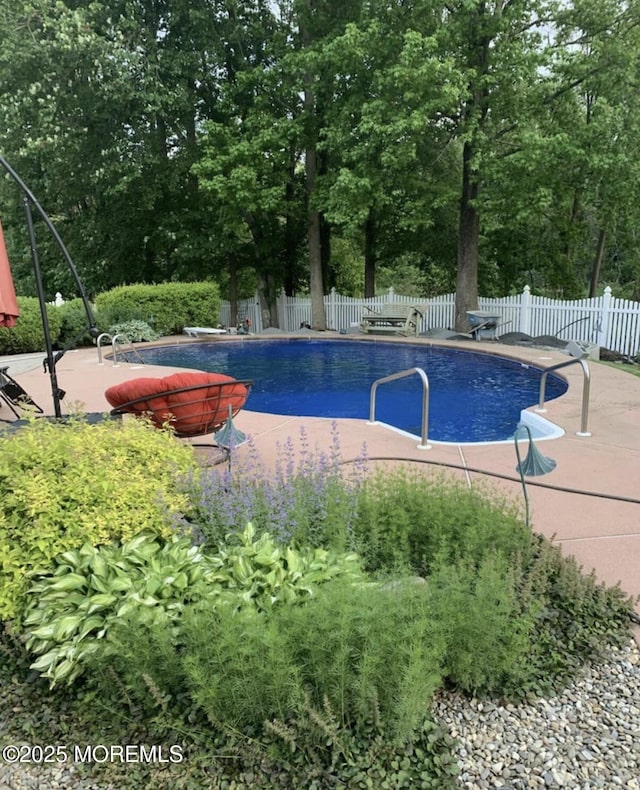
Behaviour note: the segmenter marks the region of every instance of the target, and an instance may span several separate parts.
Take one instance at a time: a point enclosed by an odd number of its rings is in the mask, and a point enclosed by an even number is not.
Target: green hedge
[[[10,328],[0,327],[0,354],[13,354],[45,351],[45,342],[40,307],[37,297],[18,297],[20,316],[15,326]],[[57,344],[62,329],[62,313],[53,305],[47,305],[46,309],[49,325],[52,343]]]
[[[58,307],[56,311],[60,314],[61,320],[61,330],[58,345],[62,348],[76,348],[80,346],[91,346],[95,342],[88,333],[89,322],[84,303],[81,298],[76,298],[65,302]],[[91,305],[92,313],[95,313],[95,308]]]
[[[132,320],[141,320],[147,323],[161,335],[181,334],[185,326],[194,325],[215,326],[219,322],[220,296],[218,286],[214,283],[201,282],[197,283],[167,283],[154,285],[140,284],[118,287],[98,295],[96,299],[97,319],[99,328],[103,331],[107,331],[111,325]]]

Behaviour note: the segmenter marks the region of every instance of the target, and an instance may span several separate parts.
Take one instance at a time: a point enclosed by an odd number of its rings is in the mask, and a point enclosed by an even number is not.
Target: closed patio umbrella
[[[0,326],[11,327],[15,325],[19,312],[16,296],[3,234],[1,222],[0,223]]]

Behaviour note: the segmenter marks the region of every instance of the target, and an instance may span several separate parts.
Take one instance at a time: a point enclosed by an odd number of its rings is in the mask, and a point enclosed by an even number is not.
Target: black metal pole
[[[44,210],[40,205],[35,196],[16,172],[7,162],[1,154],[0,156],[0,164],[13,179],[28,198],[51,232],[65,259],[74,279],[84,306],[88,322],[88,331],[92,337],[97,337],[99,333],[95,325],[95,322],[83,284],[78,274],[77,270],[67,249],[53,224]]]
[[[60,399],[64,396],[58,386],[52,342],[46,307],[46,302],[39,259],[29,197],[24,196],[23,201],[27,222],[32,261],[35,277],[44,335],[47,357],[47,365],[50,379],[55,417],[61,417]]]
[[[23,192],[23,201],[26,214],[31,253],[41,314],[47,356],[46,365],[50,378],[55,417],[61,417],[61,411],[60,401],[64,396],[64,392],[58,387],[56,369],[56,363],[64,355],[64,350],[57,352],[54,356],[46,307],[46,303],[33,222],[31,206],[35,208],[56,241],[73,276],[85,309],[88,325],[88,332],[93,338],[97,338],[99,334],[84,287],[69,253],[55,227],[33,193],[6,160],[0,154],[0,164]]]

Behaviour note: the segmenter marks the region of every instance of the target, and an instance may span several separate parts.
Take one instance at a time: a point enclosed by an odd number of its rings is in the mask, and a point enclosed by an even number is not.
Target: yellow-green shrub
[[[0,459],[0,621],[20,617],[30,572],[48,570],[55,555],[88,542],[96,546],[118,539],[126,540],[145,530],[167,537],[188,506],[188,498],[180,483],[180,475],[198,467],[192,448],[180,443],[168,432],[158,430],[144,420],[106,421],[91,425],[78,416],[65,425],[37,419],[15,433],[3,435]]]

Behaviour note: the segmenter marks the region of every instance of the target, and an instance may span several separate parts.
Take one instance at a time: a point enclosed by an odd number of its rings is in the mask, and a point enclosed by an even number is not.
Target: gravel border
[[[468,790],[499,788],[506,790],[529,790],[533,788],[568,788],[582,790],[622,788],[640,790],[640,650],[633,640],[622,649],[611,649],[606,660],[588,668],[582,677],[556,697],[539,699],[535,704],[517,705],[466,699],[458,694],[444,694],[439,697],[435,709],[435,716],[459,742],[455,752],[460,770],[459,787]]]

